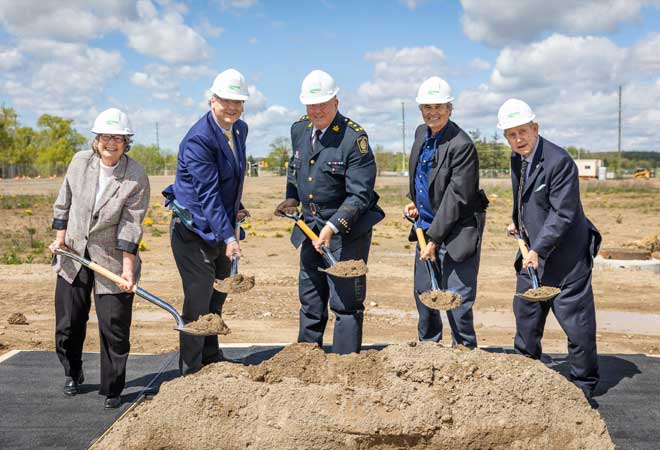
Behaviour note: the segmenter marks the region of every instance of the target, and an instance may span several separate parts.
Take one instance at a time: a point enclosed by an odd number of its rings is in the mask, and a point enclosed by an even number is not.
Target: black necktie
[[[523,226],[522,215],[523,211],[522,202],[523,193],[526,179],[528,162],[527,160],[523,159],[521,167],[520,178],[518,190],[517,202],[518,212],[517,219],[518,217],[518,229],[521,234],[523,234]]]
[[[319,150],[321,145],[320,142],[322,131],[318,129],[316,129],[315,134],[315,138],[313,141],[313,149],[315,152]]]

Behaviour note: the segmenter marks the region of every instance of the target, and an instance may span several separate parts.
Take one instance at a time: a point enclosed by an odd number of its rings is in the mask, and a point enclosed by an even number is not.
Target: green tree
[[[272,170],[283,174],[290,158],[291,152],[291,142],[289,138],[283,137],[278,137],[268,146],[272,149],[266,158],[265,158],[268,163],[268,167]]]
[[[146,146],[141,144],[132,145],[129,156],[138,162],[145,170],[149,174],[155,174],[160,172],[166,163],[166,158],[155,145]]]
[[[37,152],[35,162],[39,165],[49,167],[44,170],[51,174],[51,167],[59,165],[62,166],[68,165],[76,152],[82,149],[87,140],[72,127],[73,119],[65,119],[55,116],[44,114],[38,118],[37,124],[41,129],[36,136],[37,144]],[[31,150],[30,145],[24,149],[27,153]]]

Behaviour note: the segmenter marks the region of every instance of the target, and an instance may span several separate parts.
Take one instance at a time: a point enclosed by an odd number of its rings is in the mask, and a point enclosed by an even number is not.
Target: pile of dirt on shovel
[[[436,344],[418,344],[410,343],[345,356],[326,354],[313,344],[293,344],[260,365],[247,367],[225,362],[209,365],[194,375],[177,379],[164,385],[153,400],[144,402],[120,419],[92,449],[136,449],[146,450],[255,448],[260,449],[479,449],[502,450],[555,449],[610,450],[614,448],[605,424],[597,412],[591,409],[580,390],[560,375],[537,362],[519,356],[446,348]]]

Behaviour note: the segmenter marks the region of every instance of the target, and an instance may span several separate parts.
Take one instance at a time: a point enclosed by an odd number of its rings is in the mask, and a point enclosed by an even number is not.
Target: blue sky
[[[371,142],[392,150],[401,150],[401,101],[406,105],[407,142],[411,143],[415,125],[421,121],[414,100],[419,83],[435,74],[447,79],[454,91],[454,120],[467,131],[477,129],[492,137],[498,107],[510,96],[528,101],[537,114],[543,136],[563,145],[577,145],[592,150],[616,150],[617,86],[623,84],[623,150],[657,150],[660,136],[660,2],[653,0],[509,0],[306,1],[226,0],[179,2],[167,0],[100,0],[94,1],[0,0],[0,102],[17,109],[21,122],[32,126],[39,115],[47,112],[75,119],[75,128],[86,134],[99,111],[111,106],[123,108],[133,120],[137,143],[155,143],[155,122],[159,123],[161,147],[174,150],[189,127],[207,110],[208,90],[216,73],[233,66],[247,77],[251,94],[243,115],[249,126],[248,153],[263,157],[274,138],[288,135],[291,122],[305,112],[297,97],[300,84],[307,72],[319,68],[333,74],[340,87],[340,110],[367,129]]]

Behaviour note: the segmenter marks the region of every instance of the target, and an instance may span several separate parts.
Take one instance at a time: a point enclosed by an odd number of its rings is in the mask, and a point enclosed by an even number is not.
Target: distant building
[[[602,167],[602,160],[598,159],[579,159],[574,161],[578,168],[579,178],[589,178],[598,179],[599,177],[600,168]]]

